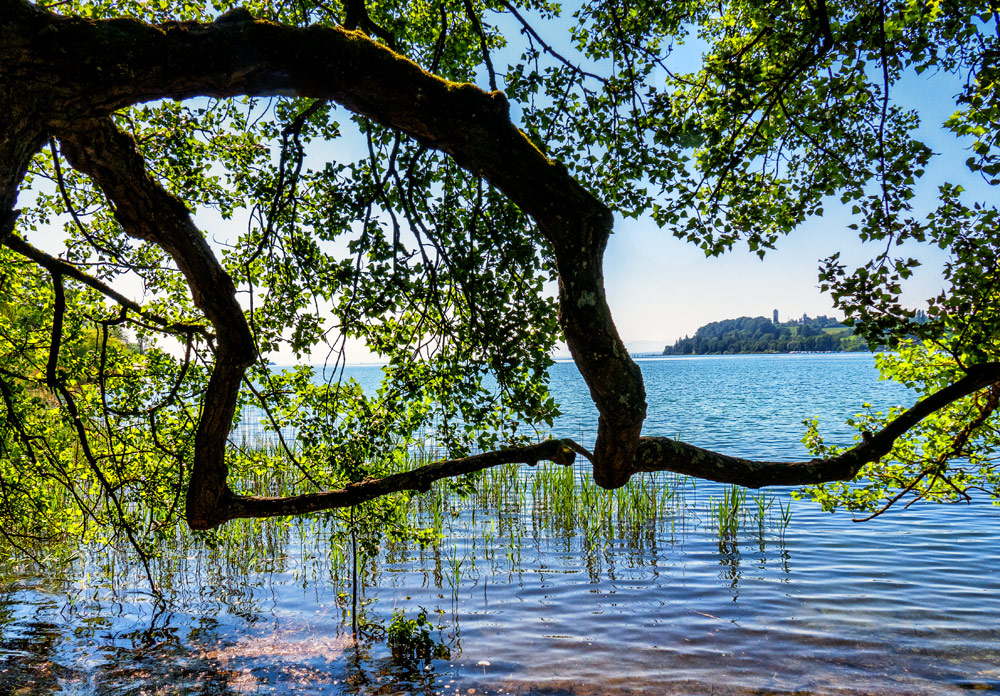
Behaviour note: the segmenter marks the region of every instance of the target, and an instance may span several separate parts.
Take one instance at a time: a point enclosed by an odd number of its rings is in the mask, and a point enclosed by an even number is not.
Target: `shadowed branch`
[[[498,450],[459,459],[438,461],[407,472],[394,474],[378,479],[369,479],[349,485],[342,489],[297,496],[271,497],[233,496],[225,506],[226,519],[249,517],[255,518],[294,515],[356,505],[388,494],[405,491],[427,491],[436,480],[452,478],[511,463],[534,465],[545,459],[564,466],[573,465],[578,445],[571,440],[547,440],[533,445]]]
[[[890,452],[895,441],[924,418],[954,402],[1000,381],[1000,363],[988,363],[970,367],[964,377],[918,402],[879,431],[852,448],[835,457],[798,462],[778,462],[756,461],[724,455],[671,439],[660,437],[644,437],[639,440],[634,472],[667,471],[752,488],[817,484],[834,481],[847,481],[853,479],[865,464],[877,461]]]

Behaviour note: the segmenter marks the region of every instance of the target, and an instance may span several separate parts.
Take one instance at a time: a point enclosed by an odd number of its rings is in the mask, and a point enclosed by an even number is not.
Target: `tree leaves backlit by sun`
[[[755,487],[865,480],[811,489],[824,505],[871,511],[908,494],[936,500],[960,499],[976,488],[996,495],[994,414],[1000,369],[997,210],[938,173],[936,202],[925,199],[935,154],[919,131],[922,115],[897,97],[907,80],[927,79],[937,94],[954,93],[954,113],[943,125],[986,191],[997,185],[996,12],[973,3],[859,2],[587,2],[566,6],[545,2],[217,2],[66,2],[50,8],[0,0],[0,93],[7,113],[0,127],[0,500],[8,542],[56,534],[123,535],[140,548],[185,513],[190,525],[206,530],[231,519],[345,509],[365,502],[369,527],[401,524],[392,496],[508,462],[591,460],[599,485],[619,488],[636,472],[666,470]],[[880,359],[883,373],[912,385],[924,399],[911,409],[858,417],[859,441],[850,449],[827,447],[813,429],[807,437],[819,459],[807,462],[749,462],[662,437],[639,437],[647,410],[641,375],[618,336],[604,293],[602,256],[616,216],[645,216],[714,257],[742,244],[762,257],[789,233],[833,206],[842,207],[861,240],[876,244],[871,259],[854,268],[835,255],[822,263],[819,282],[868,343],[901,349]],[[547,370],[555,341],[566,340],[602,417],[593,452],[567,439],[531,445],[559,413],[547,390]],[[949,253],[941,295],[928,299],[926,322],[899,298],[918,261],[900,248],[936,247]],[[382,383],[372,390],[343,376],[347,342],[359,342],[385,359]],[[272,447],[250,447],[229,437],[239,413],[250,406],[277,436]],[[429,436],[442,447],[438,463],[394,475]],[[303,362],[326,357],[326,368],[275,370],[268,362],[281,352]]]

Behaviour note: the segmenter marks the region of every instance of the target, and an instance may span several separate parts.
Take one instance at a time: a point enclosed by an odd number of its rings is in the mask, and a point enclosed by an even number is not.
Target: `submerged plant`
[[[403,609],[394,610],[388,629],[388,644],[395,658],[402,661],[427,661],[433,659],[449,659],[451,655],[449,647],[442,642],[433,638],[432,633],[433,628],[427,619],[427,611],[422,606],[415,619],[407,619]]]

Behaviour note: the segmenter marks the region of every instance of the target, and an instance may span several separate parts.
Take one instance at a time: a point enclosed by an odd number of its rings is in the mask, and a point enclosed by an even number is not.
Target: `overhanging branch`
[[[865,464],[877,461],[889,453],[897,439],[926,417],[954,402],[1000,381],[1000,362],[972,366],[961,379],[923,399],[889,423],[886,427],[837,457],[796,462],[755,461],[724,455],[671,439],[660,437],[644,437],[639,440],[634,472],[668,471],[724,483],[730,483],[752,488],[817,484],[834,481],[847,481],[853,479]]]
[[[205,528],[218,525],[223,503],[230,495],[227,483],[226,444],[232,425],[239,389],[246,368],[255,359],[255,349],[249,327],[235,296],[235,285],[223,268],[182,202],[170,194],[150,176],[132,138],[118,130],[108,118],[81,121],[57,133],[67,159],[74,168],[90,176],[115,205],[115,217],[130,236],[157,244],[169,254],[187,279],[194,302],[214,326],[217,339],[215,362],[202,405],[202,411],[195,439],[195,453],[187,499],[187,519],[192,528]]]
[[[545,459],[560,465],[572,465],[579,446],[573,440],[548,440],[537,444],[488,452],[459,459],[438,461],[413,470],[351,484],[342,489],[290,497],[267,497],[233,496],[225,507],[225,519],[285,516],[353,506],[385,495],[405,491],[427,491],[435,481],[456,477],[511,463],[534,465]]]

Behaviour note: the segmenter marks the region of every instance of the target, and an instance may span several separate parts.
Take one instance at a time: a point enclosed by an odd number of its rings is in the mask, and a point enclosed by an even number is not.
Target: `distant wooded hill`
[[[680,339],[672,346],[665,347],[663,355],[778,353],[802,351],[868,351],[865,340],[853,335],[853,329],[842,324],[830,317],[820,316],[776,324],[766,317],[743,317],[706,324],[697,330],[694,336]]]

